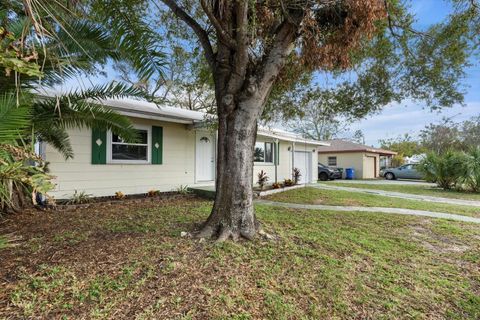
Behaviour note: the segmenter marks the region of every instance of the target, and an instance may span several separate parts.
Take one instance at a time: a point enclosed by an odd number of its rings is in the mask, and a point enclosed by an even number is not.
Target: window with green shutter
[[[106,130],[92,129],[92,159],[91,163],[94,164],[106,164],[107,152],[107,134]]]
[[[152,136],[151,157],[151,163],[154,164],[162,164],[163,162],[163,127],[152,126]]]

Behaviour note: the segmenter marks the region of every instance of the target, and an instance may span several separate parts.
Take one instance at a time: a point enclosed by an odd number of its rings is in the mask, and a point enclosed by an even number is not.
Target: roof
[[[301,135],[279,129],[275,129],[263,127],[260,127],[257,132],[258,135],[262,136],[281,140],[286,141],[301,143],[319,146],[329,146],[328,142],[315,140],[303,138]]]
[[[105,99],[100,101],[101,104],[109,107],[126,116],[140,118],[187,124],[200,125],[208,119],[207,113],[168,106],[160,106],[154,103],[143,100],[139,100],[126,98],[120,99]],[[324,142],[304,138],[300,135],[282,130],[262,127],[258,129],[258,134],[262,136],[288,141],[308,144],[320,146],[328,146],[329,144]],[[55,96],[60,94],[58,92],[43,91],[45,96]]]
[[[393,151],[373,147],[365,145],[359,144],[346,140],[335,139],[325,141],[330,144],[329,146],[319,147],[319,153],[334,153],[357,152],[365,152],[376,153],[382,155],[395,155],[398,153]]]
[[[107,99],[101,101],[102,104],[116,110],[120,113],[128,116],[167,121],[190,124],[197,122],[203,121],[207,119],[207,113],[168,106],[159,106],[154,103],[145,101],[130,99]]]

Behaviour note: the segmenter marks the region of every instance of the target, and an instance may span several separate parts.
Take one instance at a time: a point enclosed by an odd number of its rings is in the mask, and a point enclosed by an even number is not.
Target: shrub
[[[435,153],[430,153],[419,163],[418,170],[424,174],[426,180],[431,181],[435,181],[439,187],[448,190],[458,186],[461,182],[464,170],[465,155],[458,152],[448,151],[440,155]]]
[[[264,170],[262,170],[258,173],[258,177],[257,184],[259,185],[261,190],[263,190],[264,187],[267,182],[268,182],[269,178]]]
[[[291,179],[285,179],[283,184],[285,187],[292,186],[295,184],[293,180]]]
[[[480,148],[475,148],[470,151],[466,154],[463,162],[462,171],[462,181],[469,190],[475,192],[480,192]]]
[[[115,198],[118,199],[123,199],[127,196],[123,193],[124,192],[119,191],[115,192]]]
[[[157,190],[151,189],[153,190],[149,190],[147,194],[148,197],[152,197],[156,196],[160,194],[160,192],[161,191]]]
[[[275,183],[273,183],[272,186],[273,189],[280,189],[282,186],[282,184],[277,182]]]
[[[302,175],[299,169],[298,168],[294,168],[293,171],[293,178],[294,184],[298,184],[298,183],[300,180],[300,178]]]
[[[10,213],[19,211],[28,204],[37,204],[37,193],[45,195],[48,198],[47,192],[51,190],[54,186],[50,179],[54,178],[48,174],[47,163],[40,157],[35,154],[27,147],[23,147],[6,144],[0,144],[0,212]]]
[[[83,204],[88,203],[92,201],[91,196],[93,195],[89,194],[88,194],[84,191],[78,192],[76,189],[74,193],[66,203],[69,204]]]

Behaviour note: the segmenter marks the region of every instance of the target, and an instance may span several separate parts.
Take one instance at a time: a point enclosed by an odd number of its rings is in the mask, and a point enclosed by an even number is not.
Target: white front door
[[[307,183],[311,182],[311,178],[312,172],[311,168],[312,160],[311,156],[312,156],[311,152],[295,151],[294,156],[294,167],[299,169],[301,174],[300,180],[299,183]]]
[[[213,181],[215,177],[215,136],[209,133],[205,132],[196,132],[196,182],[209,181]]]

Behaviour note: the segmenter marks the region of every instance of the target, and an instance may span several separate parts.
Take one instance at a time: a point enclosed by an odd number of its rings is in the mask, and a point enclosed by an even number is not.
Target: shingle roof
[[[377,153],[383,155],[396,155],[397,153],[393,151],[376,148],[369,146],[355,143],[346,140],[335,139],[331,140],[324,141],[330,144],[330,146],[323,146],[318,148],[320,154],[321,153],[344,152],[364,152]]]

